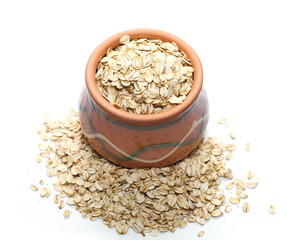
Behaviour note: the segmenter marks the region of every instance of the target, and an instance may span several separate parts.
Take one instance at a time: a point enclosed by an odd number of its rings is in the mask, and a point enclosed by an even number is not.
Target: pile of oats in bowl
[[[192,87],[194,70],[189,60],[183,51],[180,50],[176,44],[155,39],[134,39],[132,41],[128,35],[121,37],[119,46],[113,49],[109,49],[105,56],[101,59],[96,72],[96,83],[102,94],[108,101],[116,107],[132,113],[141,114],[148,114],[161,112],[182,103]]]
[[[224,145],[219,138],[211,137],[202,142],[194,152],[182,160],[173,165],[161,168],[130,169],[115,165],[98,155],[92,148],[86,140],[81,129],[78,117],[69,115],[65,119],[53,121],[45,121],[42,127],[36,129],[42,141],[39,145],[40,152],[37,157],[37,162],[46,162],[46,174],[55,179],[52,191],[40,181],[40,186],[34,183],[30,187],[35,192],[39,191],[41,197],[45,198],[56,193],[53,198],[59,209],[62,209],[64,218],[69,218],[71,211],[66,209],[66,204],[74,206],[74,209],[81,213],[83,218],[87,218],[91,220],[100,219],[109,227],[114,227],[119,234],[126,234],[130,228],[143,235],[149,234],[155,237],[159,232],[174,231],[178,228],[184,228],[188,223],[195,222],[204,225],[207,220],[214,217],[220,217],[232,210],[232,205],[241,205],[242,211],[247,214],[250,210],[250,205],[246,201],[247,197],[246,188],[255,188],[258,182],[250,170],[247,175],[247,181],[234,177],[231,169],[226,166],[226,161],[230,160],[236,148],[235,144]],[[269,206],[269,212],[275,214],[274,206]],[[221,183],[224,178],[227,185],[221,187]],[[226,191],[231,190],[236,189],[228,195]],[[71,114],[76,115],[76,111],[72,110]],[[197,236],[203,236],[203,230]]]

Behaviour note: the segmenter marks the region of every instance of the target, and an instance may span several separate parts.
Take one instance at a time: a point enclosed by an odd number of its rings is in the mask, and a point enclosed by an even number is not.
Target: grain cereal
[[[119,41],[120,45],[113,49],[109,49],[106,54],[100,61],[95,76],[97,85],[104,97],[112,104],[116,107],[132,113],[141,114],[148,114],[161,112],[182,103],[191,89],[193,82],[193,74],[194,70],[189,60],[183,51],[180,50],[176,44],[155,39],[133,39],[132,41],[128,35],[122,37]]]

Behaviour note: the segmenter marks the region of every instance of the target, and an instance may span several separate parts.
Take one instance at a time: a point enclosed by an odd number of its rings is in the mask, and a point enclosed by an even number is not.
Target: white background
[[[204,71],[204,85],[208,93],[210,104],[210,123],[208,127],[208,136],[222,137],[225,143],[235,142],[238,147],[233,159],[227,163],[233,170],[236,177],[246,178],[247,171],[252,169],[260,181],[257,189],[248,191],[251,209],[249,214],[244,214],[240,208],[234,207],[232,212],[219,219],[213,219],[202,227],[197,224],[190,224],[174,233],[159,234],[157,238],[148,237],[144,239],[197,239],[197,234],[201,229],[206,232],[204,239],[286,239],[286,228],[287,204],[283,194],[286,190],[286,127],[287,35],[287,9],[283,1],[242,1],[185,1],[181,0],[171,1],[148,0],[140,1],[108,1],[59,1],[30,1],[0,0],[0,88],[1,120],[0,191],[1,215],[0,235],[1,239],[58,239],[143,239],[132,231],[123,236],[118,235],[114,229],[109,229],[99,220],[92,222],[83,218],[74,210],[69,220],[64,218],[51,198],[41,199],[38,193],[30,191],[30,184],[37,183],[41,178],[51,187],[51,181],[47,180],[44,163],[40,164],[35,162],[35,157],[38,152],[37,146],[40,141],[35,131],[35,127],[43,122],[42,116],[46,113],[61,117],[67,114],[71,107],[76,107],[84,81],[84,69],[89,56],[95,47],[111,35],[124,30],[136,28],[153,28],[167,31],[180,37],[193,47],[201,59]],[[228,117],[229,127],[218,125],[215,120],[222,117]],[[277,211],[275,215],[268,214],[267,208],[271,204],[275,205]],[[227,137],[230,130],[235,132],[238,137],[235,141]],[[246,142],[251,142],[251,151],[247,153],[243,149]]]

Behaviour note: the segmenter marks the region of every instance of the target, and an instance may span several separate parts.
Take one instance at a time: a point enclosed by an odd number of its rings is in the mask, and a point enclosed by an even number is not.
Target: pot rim
[[[86,86],[90,95],[96,104],[107,114],[118,120],[134,125],[146,125],[150,126],[159,124],[171,120],[180,115],[192,105],[197,98],[202,88],[203,80],[203,74],[201,62],[195,51],[184,41],[175,35],[162,31],[154,29],[134,29],[128,30],[116,34],[107,39],[98,46],[92,53],[86,65],[85,78]],[[185,53],[190,60],[193,68],[195,69],[193,76],[193,85],[185,100],[180,104],[159,113],[147,114],[134,114],[115,107],[103,97],[96,83],[95,75],[98,64],[109,48],[114,48],[119,45],[119,39],[125,35],[129,35],[131,39],[143,38],[160,39],[169,42],[175,42],[180,49]]]

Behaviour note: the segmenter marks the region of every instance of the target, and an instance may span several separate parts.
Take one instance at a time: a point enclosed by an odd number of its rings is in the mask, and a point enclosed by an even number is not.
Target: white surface
[[[208,93],[210,104],[210,123],[208,127],[208,135],[226,138],[226,143],[233,142],[226,137],[231,129],[239,136],[236,142],[238,148],[232,160],[227,164],[233,168],[235,176],[245,178],[248,170],[252,169],[261,182],[256,190],[248,191],[251,208],[249,215],[234,207],[232,212],[219,219],[209,221],[204,227],[194,224],[188,224],[186,228],[178,230],[174,233],[159,234],[157,238],[148,237],[144,239],[195,239],[200,229],[206,232],[204,239],[221,240],[234,239],[283,239],[286,234],[286,225],[287,205],[283,194],[286,190],[286,104],[287,100],[286,87],[287,73],[286,69],[287,43],[286,29],[287,17],[284,1],[181,1],[107,1],[4,1],[0,0],[0,60],[1,148],[1,189],[0,206],[1,224],[0,239],[7,239],[64,239],[143,239],[131,231],[123,236],[119,236],[114,229],[107,228],[100,220],[93,222],[82,218],[74,210],[69,220],[64,218],[51,198],[43,199],[29,189],[30,184],[37,182],[41,179],[48,183],[44,164],[35,163],[35,156],[38,152],[37,146],[39,140],[34,128],[40,124],[45,113],[50,113],[61,117],[68,113],[69,109],[76,106],[80,92],[84,83],[84,71],[89,55],[96,46],[108,37],[123,30],[142,27],[160,29],[175,34],[186,41],[195,49],[202,61],[204,72],[204,84]],[[216,124],[216,119],[227,116],[230,124],[229,128]],[[267,210],[270,203],[278,209],[276,215],[270,215]],[[246,142],[251,142],[251,151],[247,154],[243,149]]]

